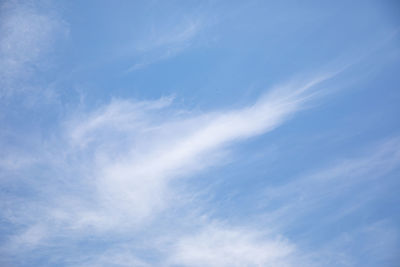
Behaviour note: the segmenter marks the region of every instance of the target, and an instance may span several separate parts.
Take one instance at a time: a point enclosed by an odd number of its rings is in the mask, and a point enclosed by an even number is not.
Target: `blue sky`
[[[59,1],[22,1],[4,0],[0,7],[0,266],[397,266],[400,261],[400,90],[400,4],[396,1]]]

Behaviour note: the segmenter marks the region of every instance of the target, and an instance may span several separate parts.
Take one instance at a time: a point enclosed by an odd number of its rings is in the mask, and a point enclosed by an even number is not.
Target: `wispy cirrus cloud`
[[[312,80],[273,89],[252,105],[238,109],[204,113],[185,112],[174,109],[170,98],[147,102],[116,100],[96,110],[88,112],[77,112],[61,124],[59,135],[46,142],[47,151],[34,151],[33,155],[40,160],[25,168],[44,167],[44,171],[38,180],[29,181],[29,186],[37,191],[31,196],[29,205],[17,207],[13,204],[27,199],[22,195],[7,196],[8,202],[3,204],[8,213],[6,217],[21,228],[7,240],[25,240],[27,235],[32,237],[31,247],[44,249],[43,244],[49,244],[61,238],[65,240],[65,245],[72,244],[89,235],[114,243],[124,236],[150,232],[155,217],[164,216],[178,206],[184,206],[185,196],[172,185],[184,181],[205,168],[224,162],[220,156],[230,145],[242,140],[271,131],[302,109],[314,97],[320,85],[330,77],[322,76]],[[289,243],[272,238],[258,239],[256,232],[245,228],[228,227],[223,229],[212,225],[206,220],[203,229],[194,238],[184,233],[172,236],[165,232],[168,243],[175,247],[174,252],[163,252],[172,264],[180,262],[185,265],[190,261],[196,261],[200,255],[193,252],[198,249],[193,242],[198,239],[204,242],[203,254],[214,241],[205,239],[207,231],[212,231],[217,241],[225,245],[205,262],[215,266],[219,263],[232,263],[221,259],[227,253],[244,264],[267,264],[278,261],[292,250]],[[231,242],[240,242],[243,253],[227,245]],[[6,242],[2,249],[12,255],[16,251]],[[14,182],[23,185],[28,182],[24,176]],[[159,246],[150,244],[152,250],[161,251]],[[272,249],[270,254],[262,254],[263,249]],[[183,257],[187,250],[194,253]],[[23,242],[13,243],[23,247]],[[157,243],[160,236],[152,241]],[[254,257],[245,256],[243,252]],[[186,215],[181,214],[183,221]]]
[[[336,201],[335,212],[324,214],[331,219],[339,219],[344,216],[346,212],[354,212],[354,209],[358,209],[363,205],[367,205],[370,200],[379,197],[379,179],[390,173],[398,168],[400,164],[400,142],[398,138],[393,138],[381,142],[374,147],[367,149],[366,152],[358,157],[343,159],[335,164],[326,168],[290,181],[289,183],[280,186],[268,188],[264,195],[268,201],[262,201],[267,204],[267,209],[271,208],[268,217],[291,225],[301,216],[306,216],[310,213],[330,205]],[[374,186],[362,187],[365,184],[377,184]],[[346,198],[346,203],[338,204]],[[280,207],[273,212],[274,207]],[[283,228],[285,224],[280,223]],[[352,193],[356,190],[357,194]],[[292,221],[288,220],[290,217]]]
[[[46,68],[44,58],[51,49],[53,44],[59,37],[67,34],[68,30],[64,22],[53,12],[49,8],[47,12],[38,8],[39,3],[28,1],[4,1],[0,6],[0,13],[2,17],[0,21],[0,85],[2,88],[0,93],[4,96],[10,94],[14,91],[20,91],[24,89],[21,82],[32,76],[38,70],[42,68]]]
[[[0,4],[0,178],[0,266],[397,266],[399,242],[397,197],[400,142],[397,136],[363,150],[357,147],[379,136],[397,135],[394,125],[396,108],[385,106],[396,103],[395,70],[398,49],[366,49],[387,34],[387,14],[378,14],[376,4],[346,6],[344,13],[343,4],[313,5],[290,9],[284,5],[256,2],[243,5],[220,2],[181,4],[154,2],[113,5],[66,2],[64,13],[69,19],[74,41],[65,45],[66,53],[56,53],[60,64],[51,66],[58,38],[68,33],[68,27],[50,1],[6,0]],[[180,86],[188,89],[180,91],[186,98],[192,95],[200,77],[208,77],[204,88],[204,97],[213,95],[216,85],[226,87],[217,94],[236,94],[249,84],[273,83],[287,72],[300,71],[333,59],[353,62],[340,70],[308,79],[296,79],[271,89],[254,102],[238,107],[211,111],[187,110],[177,108],[172,97],[157,98],[161,90]],[[353,85],[350,101],[348,94],[334,99],[327,107],[305,116],[308,121],[297,120],[282,131],[240,147],[244,161],[237,160],[234,147],[251,138],[270,133],[304,110],[320,103],[316,100],[325,97],[343,82],[348,84],[363,77],[363,97]],[[202,65],[198,77],[180,80],[188,59],[196,61],[200,56]],[[343,115],[356,126],[360,120],[368,120],[368,126],[347,131],[347,124],[332,130]],[[99,84],[81,92],[81,103],[69,90],[83,82]],[[385,74],[378,79],[365,78],[365,68],[385,67]],[[42,96],[57,94],[47,87],[60,91],[58,106],[46,106]],[[111,95],[146,95],[157,99],[149,101],[116,98],[108,102]],[[349,133],[372,130],[353,145],[349,145]],[[272,152],[277,167],[258,145],[277,146]],[[294,163],[287,159],[298,152],[311,154],[303,161]],[[332,163],[320,168],[319,154],[330,153],[324,159]],[[165,65],[176,77],[169,76],[164,89]],[[339,83],[332,77],[351,69]],[[298,151],[296,145],[306,140],[308,148]],[[210,49],[196,49],[217,41],[217,46]],[[291,174],[291,169],[306,169],[303,174]],[[146,89],[146,93],[131,91],[132,87]],[[397,43],[396,35],[391,35],[391,47]],[[379,111],[385,123],[377,124]],[[121,69],[133,75],[119,76]],[[373,92],[383,84],[387,90]],[[225,169],[216,168],[236,160]],[[254,164],[253,151],[261,165]],[[331,138],[337,134],[342,138],[340,142]],[[137,71],[154,65],[158,66],[142,72]],[[84,103],[83,94],[94,107]],[[71,64],[77,67],[72,71],[67,71]],[[321,149],[321,141],[329,144]],[[317,141],[308,136],[319,136]],[[329,149],[337,144],[343,147]],[[286,146],[278,147],[281,140]]]
[[[344,158],[324,169],[313,170],[311,174],[293,178],[279,186],[267,187],[266,193],[253,202],[260,204],[254,224],[247,225],[243,228],[235,228],[231,225],[217,224],[207,221],[195,231],[191,231],[187,236],[183,235],[176,242],[175,251],[171,254],[176,264],[186,266],[330,266],[375,266],[379,265],[392,266],[398,261],[395,251],[400,241],[399,234],[392,220],[366,218],[364,223],[355,224],[346,231],[334,230],[341,222],[350,220],[355,216],[361,216],[376,201],[385,197],[387,186],[395,186],[399,183],[394,175],[400,167],[400,144],[397,136],[360,150],[358,156]],[[312,245],[319,237],[319,233],[325,233],[324,241],[318,246]],[[326,234],[324,226],[332,231],[331,235]],[[261,224],[263,231],[259,232],[255,230]],[[288,233],[284,239],[279,233]],[[290,238],[295,233],[296,238]]]
[[[70,133],[67,137],[80,146],[84,144],[87,150],[93,152],[96,173],[91,174],[96,178],[96,189],[104,208],[110,211],[116,211],[120,214],[132,214],[134,219],[145,218],[168,203],[168,183],[172,180],[187,176],[208,166],[213,164],[219,152],[231,143],[270,131],[279,125],[292,114],[302,108],[305,103],[312,95],[312,89],[325,79],[319,78],[314,81],[297,86],[292,90],[279,88],[268,94],[251,106],[236,110],[208,113],[192,116],[184,116],[171,112],[167,118],[161,115],[162,110],[170,101],[165,99],[152,103],[134,103],[117,101],[85,118],[80,118],[77,123],[69,124]]]
[[[368,173],[368,179],[377,179],[399,165],[398,142],[394,139],[381,144],[367,156],[343,161],[328,169],[293,181],[280,187],[269,188],[261,203],[268,203],[262,230],[257,230],[255,226],[231,224],[202,212],[193,215],[186,193],[178,190],[177,184],[183,183],[199,172],[211,166],[224,163],[223,155],[234,143],[271,131],[309,105],[320,93],[319,87],[333,75],[324,75],[308,81],[294,82],[274,88],[253,104],[242,108],[202,113],[174,109],[172,97],[151,101],[115,100],[92,111],[77,110],[60,123],[60,132],[31,154],[36,159],[7,169],[7,173],[18,168],[19,176],[12,184],[34,189],[29,197],[17,191],[7,194],[2,205],[2,218],[17,227],[8,233],[0,249],[6,260],[17,253],[39,253],[33,258],[62,249],[70,250],[67,257],[57,256],[52,259],[53,263],[62,263],[68,266],[103,266],[109,264],[147,266],[155,264],[193,266],[294,266],[300,262],[304,266],[317,266],[320,262],[329,267],[339,262],[351,266],[354,258],[336,249],[335,242],[346,242],[346,237],[336,240],[313,252],[281,234],[296,227],[296,219],[324,208],[362,183],[364,175]],[[71,246],[89,237],[105,246],[101,250],[106,256],[98,258],[99,252],[90,250],[83,256],[78,256]],[[346,210],[339,208],[330,214],[330,220],[337,220],[346,215]],[[30,169],[39,167],[46,170],[36,175],[36,180],[28,179]],[[343,208],[357,208],[356,200],[349,200]],[[181,230],[171,230],[169,223],[181,226]],[[149,258],[145,256],[150,250],[155,256]],[[174,220],[168,213],[178,215]],[[382,241],[390,251],[390,245]],[[62,244],[57,244],[57,240],[63,240]],[[357,229],[350,236],[357,235]],[[380,228],[375,231],[385,232]]]
[[[204,30],[206,23],[202,20],[198,18],[186,18],[179,21],[172,25],[168,25],[168,29],[161,25],[159,30],[152,29],[146,40],[139,42],[134,46],[136,51],[135,62],[132,66],[127,69],[127,72],[130,72],[147,67],[149,65],[175,56],[191,46],[202,30]]]
[[[198,232],[187,234],[187,236],[182,236],[174,245],[168,262],[173,266],[175,265],[182,266],[292,266],[296,250],[295,246],[288,241],[278,237],[268,237],[264,233],[244,228],[234,228],[221,225],[219,226],[211,224],[205,227]]]
[[[320,248],[307,245],[302,247],[305,254],[310,261],[317,266],[374,266],[379,265],[390,266],[397,261],[394,251],[398,245],[400,239],[399,234],[393,225],[393,221],[389,221],[369,215],[362,223],[355,224],[344,232],[333,229],[345,221],[350,221],[359,216],[365,216],[365,211],[386,197],[388,186],[397,186],[398,180],[394,175],[400,166],[400,144],[398,136],[381,141],[373,146],[362,149],[357,156],[345,157],[322,169],[314,170],[308,174],[293,178],[281,185],[268,187],[257,201],[263,213],[262,218],[258,218],[274,232],[294,232],[300,236],[299,241],[304,244],[309,244],[314,240],[318,240],[318,234],[325,232],[324,241]],[[332,231],[327,235],[325,231]],[[301,229],[301,234],[297,232]]]

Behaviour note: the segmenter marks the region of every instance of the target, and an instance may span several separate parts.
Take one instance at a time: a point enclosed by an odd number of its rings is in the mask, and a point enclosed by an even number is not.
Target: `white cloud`
[[[295,251],[295,247],[287,241],[280,238],[265,237],[262,233],[253,230],[238,228],[232,228],[228,226],[210,224],[196,233],[181,237],[173,247],[172,252],[170,256],[169,263],[173,265],[184,266],[265,266],[292,266],[291,263]]]
[[[262,231],[246,226],[235,226],[225,223],[217,223],[206,216],[196,221],[195,226],[172,232],[162,227],[153,235],[155,218],[167,218],[166,213],[178,214],[173,208],[185,206],[186,197],[173,186],[209,166],[225,162],[218,155],[235,142],[271,131],[300,110],[318,93],[317,87],[330,76],[322,76],[308,82],[295,83],[275,88],[252,105],[238,109],[198,114],[174,109],[172,98],[138,102],[122,100],[114,100],[109,104],[89,112],[76,111],[69,119],[62,123],[62,132],[45,147],[52,146],[51,150],[34,153],[36,159],[27,165],[22,163],[21,168],[30,168],[34,165],[44,166],[49,174],[36,183],[29,181],[30,186],[40,188],[42,201],[32,198],[29,205],[19,205],[25,201],[19,197],[13,200],[9,195],[3,204],[9,215],[2,217],[20,227],[21,231],[9,237],[1,249],[3,253],[11,254],[44,246],[49,247],[61,238],[67,245],[89,237],[124,246],[103,250],[106,256],[98,258],[96,253],[75,260],[71,265],[99,266],[113,264],[117,266],[135,265],[142,266],[156,262],[169,266],[296,266],[300,261],[303,266],[313,266],[313,262],[324,262],[321,257],[340,257],[343,262],[351,262],[351,257],[328,246],[312,253],[277,235],[295,224],[297,218],[342,195],[344,188],[352,188],[362,182],[367,173],[370,180],[381,176],[397,166],[400,160],[398,140],[394,139],[382,144],[367,156],[343,161],[329,169],[301,178],[287,185],[269,189],[267,196],[276,209],[266,214],[267,219]],[[188,226],[194,218],[183,209],[179,216],[179,224]],[[140,246],[158,255],[155,260],[140,257]],[[336,261],[331,259],[325,261],[326,266]],[[149,236],[143,245],[143,236]],[[142,235],[141,239],[135,240],[137,235]]]
[[[329,205],[333,202],[337,203],[332,211],[324,214],[326,220],[335,220],[339,219],[345,215],[353,212],[373,199],[380,196],[379,192],[380,188],[376,183],[387,174],[399,167],[400,163],[400,141],[397,137],[385,141],[368,150],[364,154],[357,157],[342,160],[324,169],[300,177],[280,186],[268,188],[261,203],[267,203],[268,214],[266,215],[269,221],[281,222],[273,224],[283,227],[291,225],[302,216],[308,216],[309,213]],[[362,184],[371,184],[374,186],[363,187]],[[346,198],[345,205],[338,204]],[[357,190],[357,194],[352,193]]]
[[[160,47],[177,46],[181,46],[188,42],[195,37],[199,30],[201,29],[202,25],[201,21],[198,18],[197,20],[191,19],[187,19],[185,20],[181,20],[180,22],[173,25],[167,25],[167,29],[164,25],[159,25],[162,30],[156,31],[153,30],[150,34],[150,37],[143,43],[137,45],[137,50],[146,52]]]
[[[330,242],[323,244],[315,253],[315,262],[320,266],[394,266],[398,263],[397,250],[399,242],[399,233],[394,225],[388,221],[383,220],[365,225],[351,231],[344,232],[337,236]]]
[[[86,222],[98,225],[101,218],[106,218],[104,224],[109,226],[110,218],[120,223],[129,215],[130,223],[139,223],[163,209],[172,201],[169,184],[172,179],[188,176],[194,171],[198,171],[213,163],[214,156],[229,143],[270,131],[279,125],[292,114],[300,109],[311,94],[312,87],[323,80],[319,80],[285,91],[273,91],[251,106],[236,110],[191,116],[181,112],[167,111],[161,109],[169,104],[170,100],[162,99],[156,102],[138,103],[123,101],[114,101],[109,105],[85,116],[81,115],[67,124],[68,131],[67,138],[85,157],[92,157],[89,161],[85,160],[94,169],[91,173],[93,186],[92,190],[100,205],[100,215],[83,216]]]
[[[66,28],[63,22],[53,14],[40,11],[34,3],[29,1],[24,2],[20,1],[5,1],[0,6],[0,11],[2,18],[0,21],[0,83],[2,90],[0,94],[5,95],[11,94],[13,90],[23,90],[20,88],[20,82],[30,76],[37,70],[45,66],[46,62],[42,59],[48,52],[58,35],[66,33]]]
[[[36,224],[36,225],[31,226],[19,234],[14,236],[9,240],[9,244],[7,248],[7,249],[12,250],[18,250],[20,251],[25,249],[29,249],[36,246],[44,241],[47,235],[46,229],[44,226],[40,224]]]
[[[128,249],[123,248],[116,249],[104,252],[99,255],[92,256],[87,259],[82,260],[78,259],[78,261],[70,265],[71,266],[94,267],[112,266],[127,267],[133,267],[131,266],[140,267],[144,267],[153,266],[146,262],[136,257]]]
[[[137,55],[136,56],[136,63],[126,71],[129,72],[137,70],[159,61],[165,60],[178,54],[191,46],[201,30],[204,28],[204,22],[199,19],[183,19],[178,21],[173,25],[160,25],[158,30],[153,30],[149,33],[149,37],[135,45]]]
[[[146,233],[154,218],[168,212],[181,205],[182,196],[173,185],[212,165],[223,163],[219,156],[230,144],[271,131],[304,107],[318,91],[317,86],[330,77],[320,77],[304,83],[292,83],[287,86],[277,87],[252,105],[239,109],[199,114],[172,109],[170,98],[147,102],[141,102],[114,100],[109,104],[87,113],[78,111],[62,124],[62,133],[51,140],[46,140],[46,145],[33,153],[38,160],[38,166],[46,168],[39,180],[29,183],[41,193],[40,202],[33,198],[30,204],[31,208],[13,207],[13,224],[33,225],[40,224],[46,234],[46,242],[60,238],[71,240],[79,240],[93,235],[99,238],[111,235],[118,239],[121,235],[134,236],[140,233]],[[211,243],[216,242],[223,247],[206,259],[212,264],[222,263],[221,255],[226,254],[240,263],[259,264],[280,262],[280,258],[290,254],[292,245],[283,240],[257,237],[257,231],[234,227],[222,229],[218,226],[207,226],[194,236],[184,234],[177,242],[171,261],[187,263],[192,260],[196,261],[200,254],[195,254],[197,238],[204,243],[202,254],[214,249]],[[231,242],[239,242],[236,249],[227,244]],[[206,240],[207,233],[213,234],[215,239]],[[47,151],[42,151],[44,147],[52,147]],[[40,238],[35,244],[41,247]],[[181,213],[181,219],[185,220],[185,215]]]
[[[372,211],[367,217],[365,212],[370,207],[376,206],[375,201],[385,199],[388,187],[395,184],[396,178],[391,176],[400,166],[400,139],[396,137],[381,142],[364,150],[357,156],[343,159],[325,168],[289,180],[281,185],[263,189],[264,194],[256,201],[259,205],[258,221],[264,225],[268,226],[271,231],[279,233],[301,231],[301,240],[304,245],[301,248],[309,263],[318,266],[384,266],[388,263],[396,262],[395,255],[395,249],[398,245],[398,234],[390,221],[384,222],[375,222]],[[324,233],[324,240],[318,247],[308,245],[319,239],[318,233]],[[369,218],[360,221],[356,220],[357,215]],[[337,226],[346,223],[346,229],[341,230]]]

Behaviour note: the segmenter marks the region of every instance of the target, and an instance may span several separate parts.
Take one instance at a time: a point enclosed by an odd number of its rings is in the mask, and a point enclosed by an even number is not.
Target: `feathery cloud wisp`
[[[2,15],[0,22],[0,84],[2,88],[1,95],[7,95],[11,94],[13,90],[23,90],[14,84],[21,81],[24,78],[26,78],[43,65],[43,56],[46,55],[59,35],[66,33],[67,29],[64,23],[55,15],[50,12],[46,12],[40,11],[33,3],[22,3],[18,1],[7,1],[0,5],[0,11]]]
[[[45,175],[36,186],[41,193],[41,199],[46,199],[46,204],[33,197],[30,202],[31,210],[24,207],[14,207],[12,218],[16,224],[35,226],[31,229],[40,229],[40,235],[35,235],[35,242],[31,242],[31,246],[41,247],[42,243],[52,242],[58,238],[65,238],[73,243],[89,235],[104,237],[113,232],[118,238],[120,233],[135,233],[146,231],[146,226],[152,223],[155,218],[181,201],[179,193],[171,184],[189,177],[208,166],[221,163],[221,158],[217,156],[232,143],[273,130],[299,110],[314,96],[315,88],[330,77],[323,77],[303,84],[292,84],[292,87],[278,88],[268,93],[253,105],[239,109],[199,114],[187,113],[170,108],[171,99],[167,98],[152,102],[137,102],[116,100],[107,105],[89,113],[77,113],[68,120],[62,123],[62,132],[52,143],[52,149],[41,154],[43,158],[31,165],[42,164],[50,175]],[[282,252],[279,247],[287,248],[286,243],[276,242],[272,240],[256,241],[255,234],[250,231],[238,232],[234,229],[225,233],[213,228],[222,243],[228,243],[235,240],[243,243],[243,249],[258,255],[254,260],[258,262],[266,262],[270,259],[281,258]],[[184,246],[192,237],[183,238],[176,243],[177,249],[170,261],[186,261],[191,259],[181,257],[182,249],[196,250],[196,247]],[[260,256],[258,245],[268,249],[277,245],[278,254]],[[23,240],[28,230],[22,227],[23,231],[9,238],[13,240]],[[234,251],[227,247],[220,253],[230,252],[234,258],[240,256]],[[216,254],[213,259],[218,263],[220,255]],[[249,258],[244,258],[242,262],[247,262]],[[20,183],[28,182],[21,179]],[[36,157],[41,153],[34,153]]]

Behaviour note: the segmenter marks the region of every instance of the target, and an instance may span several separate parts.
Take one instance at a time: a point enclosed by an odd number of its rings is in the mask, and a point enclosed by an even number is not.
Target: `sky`
[[[80,266],[84,267],[119,266],[223,266],[306,266],[400,266],[400,3],[394,0],[282,1],[206,1],[131,1],[1,0],[0,5],[0,266]]]

